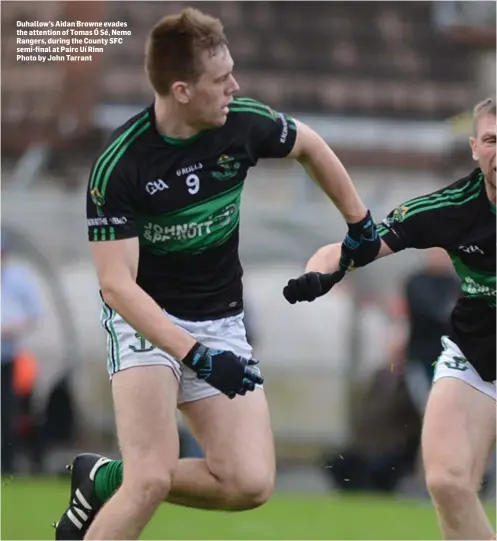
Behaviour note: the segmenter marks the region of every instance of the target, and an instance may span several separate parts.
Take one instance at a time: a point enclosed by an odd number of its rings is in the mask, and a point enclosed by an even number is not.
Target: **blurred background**
[[[17,414],[10,427],[17,443],[11,465],[4,470],[3,501],[13,509],[31,495],[13,481],[19,475],[56,475],[76,451],[89,450],[118,456],[105,358],[105,336],[100,326],[98,287],[86,237],[85,194],[90,165],[110,132],[153,100],[142,66],[147,32],[162,17],[192,5],[223,20],[242,94],[255,98],[310,125],[325,138],[349,171],[361,195],[378,221],[400,202],[451,183],[474,168],[468,146],[473,104],[496,92],[495,3],[490,1],[396,2],[144,2],[5,2],[1,3],[2,57],[2,300],[9,297],[8,284],[21,293],[24,322],[14,354],[5,359],[9,337],[10,306],[2,301],[2,382],[5,370],[12,370]],[[289,306],[280,292],[290,277],[300,274],[308,257],[321,245],[342,240],[345,230],[341,216],[298,165],[286,160],[266,160],[250,173],[245,186],[241,230],[241,256],[245,269],[246,321],[256,354],[262,361],[277,447],[279,491],[307,494],[383,493],[427,499],[418,452],[420,426],[434,357],[428,353],[446,325],[433,313],[433,305],[448,314],[457,294],[457,281],[444,254],[407,252],[352,273],[328,296],[308,305]],[[131,32],[120,45],[109,45],[89,63],[16,63],[16,20],[122,20]],[[365,530],[364,538],[410,538],[405,525],[423,523],[411,514],[398,521],[400,530]],[[415,276],[444,277],[444,287],[423,306]],[[45,533],[12,522],[4,508],[8,538],[44,538]],[[269,529],[259,533],[247,525],[243,531],[229,530],[229,538],[269,538]],[[178,417],[183,439],[183,457],[200,453]],[[493,460],[484,487],[487,498],[495,496]],[[431,510],[426,506],[428,532],[415,535],[437,535]],[[347,528],[341,534],[327,528],[324,537],[357,538]],[[281,533],[285,539],[297,534],[298,529]],[[56,497],[66,498],[65,484]],[[54,517],[42,517],[43,528]],[[11,269],[9,281],[3,278],[7,268]]]

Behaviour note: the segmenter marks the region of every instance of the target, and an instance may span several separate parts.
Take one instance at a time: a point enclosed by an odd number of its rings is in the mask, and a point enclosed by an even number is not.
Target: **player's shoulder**
[[[141,137],[151,126],[152,118],[149,106],[131,117],[125,122],[113,130],[105,140],[97,156],[96,161],[104,159],[109,159],[111,155],[114,159],[118,157],[118,161],[122,161],[123,156],[128,152],[130,148],[134,147],[142,141]]]
[[[397,210],[404,216],[411,216],[427,210],[434,211],[438,213],[449,212],[453,209],[458,207],[477,198],[481,190],[482,184],[482,176],[480,168],[476,168],[469,174],[451,183],[429,193],[424,194],[404,202]]]
[[[151,115],[150,106],[148,106],[141,110],[111,132],[106,142],[106,147],[109,147],[119,139],[121,140],[125,138],[129,140],[134,135],[141,131],[142,133],[151,123]]]
[[[93,162],[89,177],[88,189],[95,204],[100,205],[110,182],[113,186],[120,185],[123,181],[129,183],[128,177],[133,177],[126,172],[134,169],[133,162],[136,162],[136,146],[140,144],[140,138],[151,126],[150,106],[136,114],[114,130],[107,139]]]
[[[143,141],[142,137],[151,127],[151,116],[150,107],[147,107],[131,117],[125,122],[113,130],[104,142],[93,162],[90,178],[90,184],[94,185],[96,182],[106,178],[122,176],[126,170],[129,163],[136,160],[136,153],[141,151]]]
[[[482,181],[482,173],[480,168],[476,168],[466,175],[436,191],[433,193],[448,194],[462,194],[474,191],[475,187],[480,186]],[[458,190],[457,192],[454,190]]]
[[[280,114],[270,106],[252,98],[248,97],[235,97],[229,107],[228,121],[243,122],[245,123],[264,120],[272,120],[273,122],[277,120]]]

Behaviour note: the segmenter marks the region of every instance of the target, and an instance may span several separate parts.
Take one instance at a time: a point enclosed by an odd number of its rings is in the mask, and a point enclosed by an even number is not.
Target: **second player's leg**
[[[136,539],[150,519],[159,505],[166,497],[170,490],[172,473],[177,466],[179,447],[176,418],[175,414],[178,388],[177,378],[168,366],[136,366],[116,373],[113,378],[112,387],[117,430],[123,461],[123,477],[121,486],[99,512],[84,539]]]
[[[205,453],[206,459],[185,459],[180,461],[174,475],[171,491],[167,501],[181,505],[207,509],[242,510],[254,508],[266,502],[272,494],[275,478],[275,459],[274,446],[267,403],[263,389],[258,389],[244,396],[229,400],[223,394],[184,404],[182,410]]]
[[[437,511],[441,532],[444,539],[492,539],[495,535],[478,496],[480,485],[490,451],[495,441],[495,429],[496,417],[495,400],[461,380],[453,377],[445,377],[435,382],[428,401],[424,422],[422,442],[426,481]]]

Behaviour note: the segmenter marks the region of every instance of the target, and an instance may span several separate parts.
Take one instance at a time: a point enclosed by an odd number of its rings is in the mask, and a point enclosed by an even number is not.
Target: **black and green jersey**
[[[408,201],[391,212],[378,228],[379,235],[394,252],[407,248],[419,248],[440,247],[446,250],[451,258],[455,269],[461,281],[461,295],[451,315],[452,339],[485,380],[492,381],[496,379],[496,212],[486,193],[484,179],[480,169],[476,169],[468,176],[436,192]]]
[[[249,98],[236,98],[231,104],[226,123],[220,128],[204,131],[189,139],[173,139],[160,135],[156,128],[153,105],[132,118],[112,134],[111,139],[92,167],[87,194],[87,220],[90,241],[108,241],[139,237],[140,253],[137,282],[162,307],[170,313],[183,319],[202,320],[225,317],[242,311],[242,270],[238,255],[239,219],[242,190],[249,168],[255,166],[260,158],[280,158],[290,154],[296,139],[295,122],[291,118]]]

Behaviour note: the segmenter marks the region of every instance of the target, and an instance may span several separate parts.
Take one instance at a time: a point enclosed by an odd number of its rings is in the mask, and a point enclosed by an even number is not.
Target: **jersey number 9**
[[[186,179],[186,184],[188,187],[188,192],[193,195],[197,193],[199,189],[200,180],[198,176],[194,174],[190,174]]]

